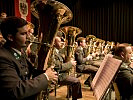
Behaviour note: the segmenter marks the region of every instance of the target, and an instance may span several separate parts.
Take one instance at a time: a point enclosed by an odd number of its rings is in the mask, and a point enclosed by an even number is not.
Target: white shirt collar
[[[14,48],[11,48],[15,51],[21,56],[22,53],[18,50]]]

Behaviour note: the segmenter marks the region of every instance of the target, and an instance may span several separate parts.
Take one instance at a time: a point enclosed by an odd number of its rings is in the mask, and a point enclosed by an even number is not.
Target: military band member
[[[65,62],[64,57],[62,57],[62,53],[60,53],[60,51],[62,48],[62,44],[64,44],[61,40],[61,39],[58,35],[57,37],[56,35],[55,40],[54,46],[55,46],[54,52],[54,56],[55,60],[54,58],[55,62],[54,60],[55,65],[55,69],[59,74],[58,84],[63,85],[69,85],[69,94],[67,95],[72,96],[72,100],[77,100],[78,98],[82,98],[81,84],[78,78],[72,77],[74,76],[69,76],[68,73],[71,68],[76,65],[76,61],[73,59],[69,60],[71,61]]]
[[[75,52],[75,59],[77,62],[76,71],[80,73],[86,73],[91,74],[89,78],[88,76],[88,78],[85,82],[84,84],[90,85],[91,82],[93,77],[94,77],[98,69],[98,67],[93,65],[91,64],[93,64],[92,61],[92,56],[90,55],[85,55],[87,54],[86,51],[87,53],[86,46],[86,38],[82,37],[79,37],[77,41],[78,42],[78,46]],[[88,61],[89,64],[87,64]]]
[[[133,69],[131,66],[130,68],[131,60],[132,49],[130,45],[126,43],[122,43],[124,44],[118,44],[120,45],[116,46],[113,52],[114,56],[115,55],[114,57],[119,59],[123,61],[121,65],[118,73],[116,78],[116,82],[120,93],[121,99],[122,100],[133,100]]]
[[[38,76],[36,72],[38,72],[32,65],[27,58],[27,57],[23,49],[26,45],[26,39],[28,31],[27,25],[27,21],[21,18],[17,17],[9,17],[4,19],[1,24],[1,32],[3,36],[6,40],[6,43],[0,49],[0,98],[6,100],[35,100],[35,95],[39,93],[43,90],[46,90],[48,86],[48,82],[54,81],[53,82],[57,81],[58,77],[57,76],[57,72],[53,72],[50,67],[45,72],[38,73]],[[32,77],[33,76],[34,76],[36,77]]]

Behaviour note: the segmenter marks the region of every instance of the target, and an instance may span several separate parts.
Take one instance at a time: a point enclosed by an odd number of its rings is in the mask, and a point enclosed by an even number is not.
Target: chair
[[[121,99],[119,90],[117,85],[114,81],[113,84],[113,85],[115,93],[116,100],[120,100]]]

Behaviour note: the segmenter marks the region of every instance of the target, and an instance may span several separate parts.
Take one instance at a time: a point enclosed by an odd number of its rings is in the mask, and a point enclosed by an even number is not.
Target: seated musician
[[[58,84],[63,85],[69,85],[69,97],[72,96],[72,100],[77,100],[78,98],[82,98],[81,84],[78,78],[73,77],[68,75],[69,70],[73,67],[71,66],[75,66],[76,65],[76,61],[73,59],[72,59],[69,61],[65,63],[64,57],[63,59],[61,52],[60,54],[60,51],[62,47],[63,42],[61,41],[61,37],[57,36],[56,35],[55,40],[54,47],[55,45],[54,52],[54,59],[55,57],[54,61],[55,60],[54,62],[55,66],[55,70],[59,73]]]
[[[6,100],[35,100],[35,95],[39,93],[43,90],[46,90],[48,87],[48,82],[55,81],[57,81],[58,78],[57,73],[52,71],[51,68],[49,68],[44,72],[46,73],[40,72],[43,74],[41,74],[35,69],[34,68],[29,61],[26,56],[23,49],[26,45],[26,38],[28,30],[27,25],[27,21],[21,18],[12,16],[12,17],[5,18],[5,19],[1,24],[1,32],[3,36],[6,40],[6,42],[0,49],[0,98]],[[40,75],[36,75],[36,77],[31,77],[36,74],[38,73]]]
[[[121,44],[118,44],[120,45],[116,46],[113,52],[113,53],[117,59],[118,58],[121,59],[123,61],[122,65],[121,65],[118,73],[116,78],[116,82],[121,96],[122,98],[122,100],[133,100],[133,70],[130,66],[131,60],[132,49],[130,45],[125,43]]]
[[[83,83],[89,85],[90,87],[90,84],[92,80],[92,79],[95,75],[98,69],[98,67],[93,65],[91,65],[92,63],[91,59],[92,61],[92,56],[90,55],[86,56],[87,49],[86,51],[87,47],[86,49],[86,38],[82,37],[79,37],[77,41],[78,42],[78,46],[75,52],[75,59],[77,62],[76,71],[82,73],[87,73],[91,74],[89,78],[88,76],[88,79]],[[85,63],[88,62],[89,64]]]

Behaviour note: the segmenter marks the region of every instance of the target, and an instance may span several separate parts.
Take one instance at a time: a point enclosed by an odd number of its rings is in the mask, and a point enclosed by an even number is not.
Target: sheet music
[[[103,68],[108,58],[108,57],[112,57],[114,55],[109,54],[105,56],[104,59],[101,64],[94,78],[92,83],[91,84],[92,90],[94,87],[94,86],[96,83],[98,79],[99,74],[100,76],[101,71]]]
[[[112,55],[109,55],[105,57],[99,68],[99,69],[96,74],[93,80],[91,85],[95,96],[97,99],[97,100],[101,100],[104,94],[108,88],[108,87],[113,79],[116,73],[119,68],[120,65],[122,61],[114,58],[113,59]]]

